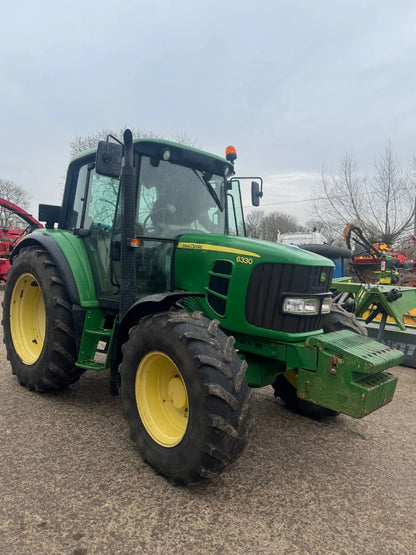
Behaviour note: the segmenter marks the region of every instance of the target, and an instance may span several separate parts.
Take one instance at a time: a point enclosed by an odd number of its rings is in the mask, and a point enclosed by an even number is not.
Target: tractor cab
[[[180,235],[191,232],[238,236],[245,236],[245,231],[239,179],[231,179],[234,171],[235,150],[228,156],[228,160],[168,141],[138,139],[133,144],[132,187],[122,191],[120,187],[120,175],[122,168],[122,145],[102,140],[96,152],[89,152],[78,157],[70,164],[62,209],[59,215],[59,228],[70,230],[82,238],[92,267],[98,298],[107,303],[118,303],[121,279],[121,255],[122,245],[127,239],[129,250],[134,249],[135,285],[135,299],[154,293],[173,290],[172,264],[175,246]],[[122,241],[123,229],[127,224],[126,239]]]

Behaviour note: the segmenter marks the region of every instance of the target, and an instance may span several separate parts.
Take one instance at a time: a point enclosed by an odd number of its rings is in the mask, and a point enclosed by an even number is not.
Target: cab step
[[[105,317],[104,312],[100,309],[88,309],[85,319],[82,338],[78,356],[78,360],[74,365],[85,370],[92,370],[99,371],[108,368],[108,360],[116,324],[115,318],[111,329],[105,327]]]

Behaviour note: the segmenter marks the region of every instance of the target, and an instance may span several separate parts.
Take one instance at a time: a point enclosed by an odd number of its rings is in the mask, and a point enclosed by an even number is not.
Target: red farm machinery
[[[22,220],[22,227],[0,227],[0,282],[4,282],[7,281],[7,276],[10,265],[10,254],[13,247],[17,241],[29,232],[37,228],[42,228],[43,226],[39,221],[34,218],[22,208],[3,198],[0,198],[0,208],[3,208],[17,216]]]

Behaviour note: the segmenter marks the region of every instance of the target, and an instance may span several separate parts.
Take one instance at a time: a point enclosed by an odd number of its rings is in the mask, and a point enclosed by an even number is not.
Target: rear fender
[[[48,252],[57,267],[60,276],[64,284],[72,304],[80,306],[84,308],[93,308],[99,306],[96,296],[94,283],[89,261],[82,240],[71,233],[58,230],[36,230],[28,235],[18,242],[13,250],[11,257],[12,264],[14,258],[23,248],[37,246],[41,247]]]

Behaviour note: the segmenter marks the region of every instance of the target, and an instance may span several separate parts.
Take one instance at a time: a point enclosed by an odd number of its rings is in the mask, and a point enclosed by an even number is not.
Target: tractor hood
[[[198,233],[187,233],[178,237],[174,263],[174,282],[175,288],[204,294],[204,298],[196,298],[186,301],[187,308],[193,310],[203,310],[210,318],[220,320],[222,326],[233,333],[245,329],[243,333],[276,339],[301,340],[321,330],[322,314],[302,316],[283,314],[282,306],[283,299],[288,296],[304,297],[316,296],[322,298],[329,295],[334,265],[329,259],[297,248],[260,240],[238,237]]]
[[[201,251],[207,253],[216,253],[215,256],[223,256],[229,260],[233,260],[238,263],[241,262],[238,257],[243,257],[253,259],[249,264],[258,263],[267,263],[297,264],[309,266],[327,266],[333,269],[334,263],[329,259],[311,252],[300,249],[294,246],[290,246],[263,240],[240,237],[198,233],[187,233],[179,237],[177,248],[181,250]]]

